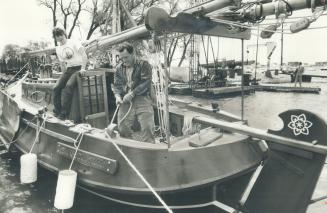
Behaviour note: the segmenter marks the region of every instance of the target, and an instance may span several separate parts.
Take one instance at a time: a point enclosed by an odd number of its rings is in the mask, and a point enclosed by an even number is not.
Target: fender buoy
[[[20,169],[20,179],[21,183],[31,183],[36,181],[37,179],[37,155],[32,153],[28,153],[23,155],[20,157],[21,168]]]
[[[54,205],[55,208],[60,209],[62,210],[71,208],[73,206],[74,198],[75,191],[77,178],[77,174],[75,171],[71,170],[63,170],[59,172],[56,190]]]

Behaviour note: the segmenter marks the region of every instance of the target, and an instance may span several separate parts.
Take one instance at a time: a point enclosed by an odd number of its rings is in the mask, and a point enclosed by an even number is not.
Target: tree
[[[62,15],[63,15],[63,25],[65,30],[67,30],[68,26],[68,22],[71,15],[72,17],[72,22],[69,30],[67,35],[69,39],[71,37],[74,30],[78,23],[78,20],[82,10],[85,4],[86,0],[70,0],[67,5],[62,1],[64,0],[60,0],[58,3],[60,7]]]
[[[52,17],[53,27],[57,26],[57,0],[38,0],[38,4],[42,6],[44,6],[50,9],[52,13]]]
[[[59,0],[38,0],[39,5],[44,6],[50,9],[51,11],[52,17],[53,27],[56,27],[59,22],[67,32],[67,37],[70,38],[75,28],[78,24],[79,17],[81,13],[85,8],[85,6],[86,0],[71,0],[67,1]]]
[[[22,47],[26,50],[33,51],[38,50],[45,49],[50,46],[50,43],[45,41],[33,41],[32,40],[28,41],[28,44],[24,47]]]
[[[3,52],[2,58],[6,60],[13,59],[18,57],[21,50],[21,47],[19,45],[13,44],[8,44],[4,47]]]
[[[57,26],[57,21],[58,23],[57,16],[57,0],[38,0],[38,4],[42,6],[44,6],[51,10],[52,18],[53,27]],[[57,43],[55,39],[54,40],[55,46],[57,46]]]
[[[89,27],[87,35],[86,40],[89,40],[96,29],[98,29],[100,26],[105,24],[107,22],[105,21],[110,21],[111,17],[110,18],[109,14],[112,8],[110,2],[105,0],[104,1],[96,0],[92,0],[92,5],[91,7],[86,9],[86,11],[90,13],[91,19],[91,23]]]
[[[20,58],[21,48],[19,45],[13,44],[7,44],[4,48],[2,57],[3,61],[3,66],[5,67],[1,69],[6,70],[6,72],[9,70],[14,70],[19,69],[20,65]]]

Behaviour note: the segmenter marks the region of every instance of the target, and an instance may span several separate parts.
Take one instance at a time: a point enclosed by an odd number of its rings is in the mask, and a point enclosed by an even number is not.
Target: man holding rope
[[[114,79],[113,91],[115,95],[117,108],[119,106],[118,119],[118,129],[122,137],[133,138],[134,133],[132,129],[135,119],[139,122],[141,129],[141,138],[137,139],[146,142],[154,143],[154,113],[150,96],[152,75],[152,66],[146,61],[137,59],[135,55],[133,46],[127,42],[121,44],[118,49],[121,62],[116,68]]]

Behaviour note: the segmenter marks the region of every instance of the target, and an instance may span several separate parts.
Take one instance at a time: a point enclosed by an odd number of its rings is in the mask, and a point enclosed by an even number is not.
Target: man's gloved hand
[[[127,103],[131,102],[134,97],[135,96],[133,92],[130,92],[126,94],[123,98],[123,103]]]
[[[123,103],[123,101],[120,95],[115,95],[116,100],[116,104],[117,106]]]

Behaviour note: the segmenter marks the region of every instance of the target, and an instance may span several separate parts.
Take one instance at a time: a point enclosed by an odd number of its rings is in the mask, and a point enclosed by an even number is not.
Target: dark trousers
[[[66,71],[61,76],[58,80],[53,90],[53,94],[54,112],[63,114],[66,116],[68,116],[70,112],[72,101],[73,95],[73,91],[75,87],[77,84],[77,79],[78,71],[81,70],[81,66],[75,66],[73,67],[68,67]]]
[[[154,126],[155,128],[154,119],[154,111],[152,106],[152,102],[149,96],[135,96],[132,102],[132,107],[129,112],[130,105],[129,103],[125,103],[120,106],[118,113],[118,129],[122,137],[124,137],[139,140],[145,142],[155,143],[154,132]],[[135,118],[138,121],[141,127],[140,138],[135,138],[135,134],[132,128]]]

